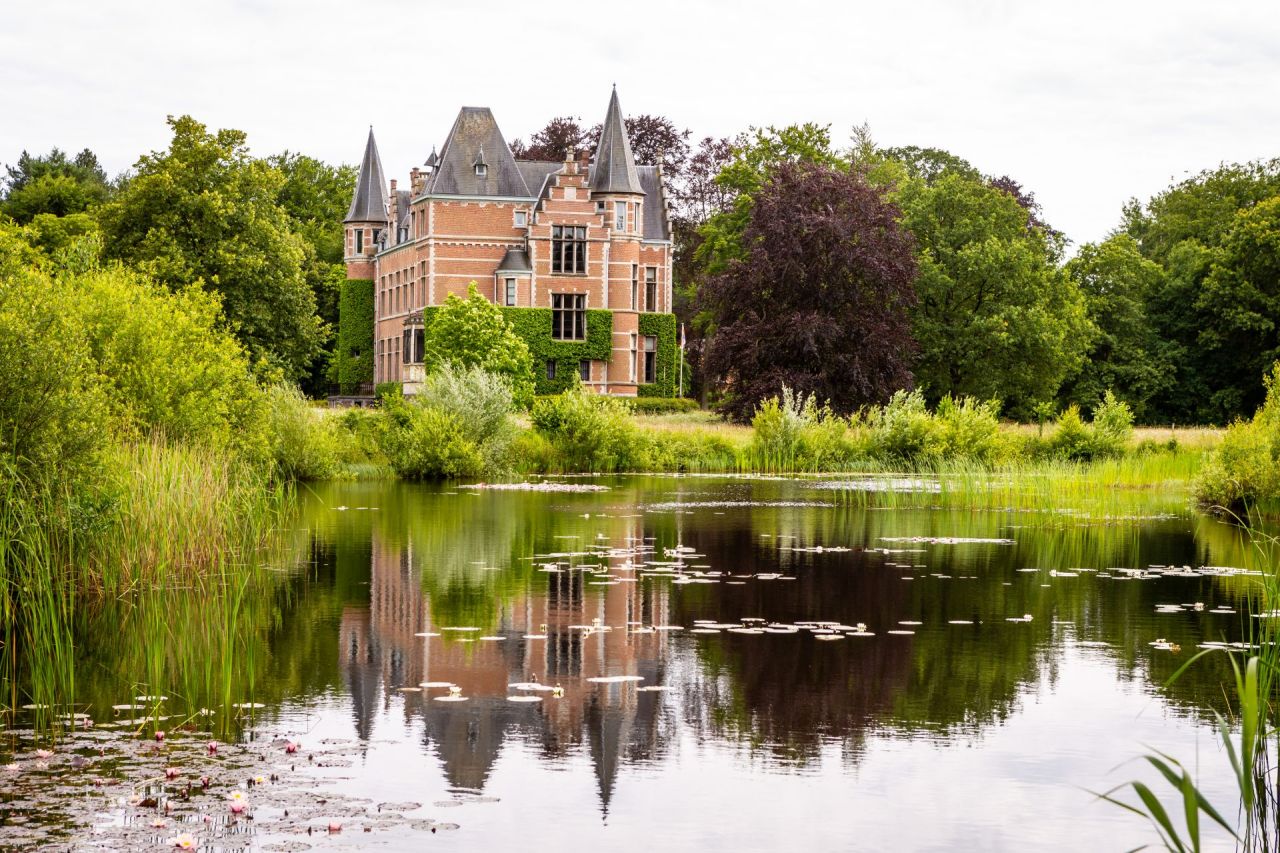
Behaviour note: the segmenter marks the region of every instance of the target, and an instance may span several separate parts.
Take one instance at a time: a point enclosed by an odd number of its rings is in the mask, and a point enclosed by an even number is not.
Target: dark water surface
[[[1176,497],[1151,496],[1145,517],[1083,523],[1066,514],[901,508],[890,498],[865,504],[807,479],[634,477],[564,482],[609,486],[596,493],[520,492],[362,482],[328,485],[305,491],[285,566],[227,621],[234,641],[226,678],[179,676],[183,627],[169,626],[171,651],[145,660],[117,646],[132,629],[120,615],[85,624],[106,636],[87,639],[76,699],[99,710],[153,688],[194,706],[252,700],[266,705],[239,736],[284,732],[308,744],[343,744],[348,758],[317,777],[344,796],[404,804],[406,818],[448,820],[460,828],[435,834],[404,826],[298,839],[316,849],[459,850],[1127,850],[1156,839],[1141,822],[1089,794],[1147,773],[1132,759],[1151,746],[1194,766],[1212,800],[1230,812],[1231,784],[1210,724],[1227,664],[1213,655],[1165,691],[1160,686],[1205,640],[1240,640],[1252,577],[1199,567],[1242,567],[1248,555],[1236,530],[1190,513]],[[234,842],[265,850],[281,838],[249,833]],[[449,689],[419,687],[424,681],[456,684],[464,701],[438,701]],[[119,814],[99,807],[98,821],[119,820]],[[559,690],[510,688],[523,681]]]

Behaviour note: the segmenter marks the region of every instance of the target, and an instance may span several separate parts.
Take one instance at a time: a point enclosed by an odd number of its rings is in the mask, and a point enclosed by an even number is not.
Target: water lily
[[[219,743],[215,740],[211,740],[206,744],[207,752],[211,755],[216,754],[219,747]]]
[[[253,785],[260,785],[265,784],[267,780],[265,776],[261,775],[258,775],[253,778]]]
[[[165,740],[165,732],[161,730],[157,730],[154,735],[156,742],[161,742]]]
[[[45,749],[37,749],[35,752],[36,757],[42,759],[47,759],[53,756],[53,752]]]
[[[301,745],[291,741],[286,743],[285,748],[285,752],[289,754],[293,754],[297,752]]]
[[[330,820],[328,827],[328,832],[333,833],[341,832],[342,828],[342,824],[338,821],[334,820]]]
[[[166,778],[171,780],[176,778],[179,774],[179,768],[175,767],[166,767],[164,771]]]
[[[188,833],[182,833],[166,840],[166,844],[179,849],[195,849],[198,845],[197,839]]]
[[[37,761],[34,766],[38,770],[43,770],[48,769],[48,763],[44,761]]]
[[[154,828],[162,828],[167,825],[167,821],[163,818],[156,818],[150,822],[150,826]]]
[[[13,762],[5,765],[4,769],[7,771],[16,771],[20,769],[19,763]]]
[[[211,777],[205,775],[200,777],[201,788],[208,788],[211,782]]]
[[[232,813],[239,814],[245,811],[248,804],[248,795],[243,791],[237,790],[231,792],[228,796],[229,806]]]

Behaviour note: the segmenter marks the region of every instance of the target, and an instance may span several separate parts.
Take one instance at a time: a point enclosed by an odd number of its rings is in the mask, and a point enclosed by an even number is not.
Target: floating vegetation
[[[618,675],[614,676],[588,677],[586,681],[599,684],[607,684],[644,681],[643,676],[633,675]]]
[[[543,701],[543,697],[535,695],[515,695],[506,697],[509,702],[525,703],[537,703]]]
[[[453,682],[441,681],[428,681],[419,683],[420,687],[425,689],[448,688],[452,688],[456,686]]]
[[[565,493],[589,493],[610,491],[609,487],[595,484],[584,484],[553,482],[523,482],[521,483],[487,483],[464,485],[458,488],[474,490],[536,492]]]
[[[988,544],[1011,545],[1016,544],[1015,540],[1003,538],[977,538],[955,537],[935,537],[913,536],[911,537],[880,537],[880,541],[899,543],[928,544],[941,545],[978,544]]]
[[[644,509],[652,511],[667,511],[700,508],[744,508],[748,507],[759,508],[834,508],[835,505],[829,502],[815,501],[782,500],[764,501],[742,501],[725,500],[721,501],[674,501],[662,502],[646,505]]]

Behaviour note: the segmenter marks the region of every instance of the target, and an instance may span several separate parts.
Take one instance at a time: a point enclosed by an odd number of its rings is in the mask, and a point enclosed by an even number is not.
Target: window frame
[[[504,277],[504,304],[509,307],[513,307],[517,304],[518,292],[518,283],[516,277]]]
[[[614,201],[614,230],[621,232],[625,232],[627,223],[627,203],[624,201]]]
[[[646,266],[644,282],[645,288],[645,312],[658,312],[657,266]]]
[[[576,341],[585,341],[587,336],[586,323],[586,294],[574,293],[552,293],[552,323],[551,336],[553,340]]]
[[[513,219],[514,227],[521,228],[528,226],[528,211],[522,210],[515,210],[513,213]]]
[[[657,336],[646,335],[644,338],[644,384],[652,384],[656,382],[656,366],[657,344]]]
[[[551,274],[556,275],[587,275],[587,225],[552,225]]]
[[[591,359],[580,359],[578,368],[579,372],[579,378],[581,382],[588,383],[591,381]]]
[[[553,381],[556,379],[557,369],[557,362],[553,359],[546,360],[545,369],[546,380]]]

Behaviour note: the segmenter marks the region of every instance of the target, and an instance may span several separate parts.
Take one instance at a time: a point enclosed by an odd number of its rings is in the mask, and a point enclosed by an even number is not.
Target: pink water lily
[[[161,730],[157,730],[154,737],[157,742],[161,742],[165,740],[165,732]]]
[[[156,818],[150,822],[150,826],[154,828],[162,828],[167,826],[167,821],[163,818]]]
[[[300,747],[300,744],[290,741],[285,744],[285,752],[289,754],[293,754],[297,752]]]
[[[212,755],[216,753],[219,747],[219,743],[215,740],[210,740],[207,744],[206,748],[208,753]]]
[[[52,751],[44,749],[37,749],[35,752],[36,757],[42,759],[46,759],[50,758],[54,754]]]
[[[180,773],[179,768],[175,767],[167,767],[164,772],[167,779],[173,779],[177,777]]]
[[[16,771],[20,769],[19,763],[14,762],[9,764],[5,765],[4,769],[7,771]]]
[[[342,828],[342,824],[336,820],[330,820],[328,827],[328,832],[333,833],[341,832]]]
[[[166,844],[179,849],[187,849],[185,850],[195,849],[198,845],[197,839],[188,833],[183,833],[166,840]]]
[[[231,792],[228,796],[229,806],[232,813],[239,814],[245,811],[248,803],[248,795],[243,791],[236,790]]]

